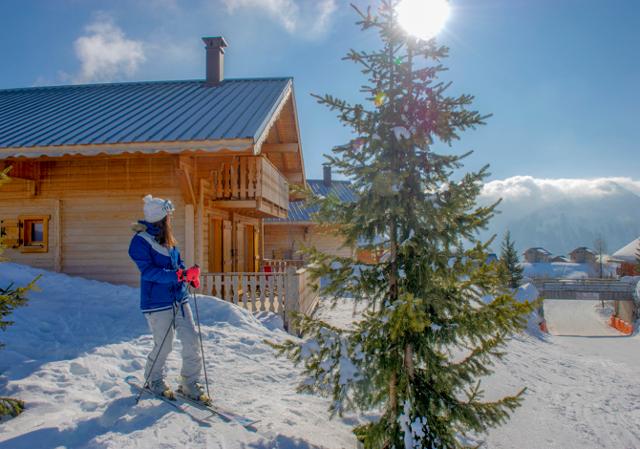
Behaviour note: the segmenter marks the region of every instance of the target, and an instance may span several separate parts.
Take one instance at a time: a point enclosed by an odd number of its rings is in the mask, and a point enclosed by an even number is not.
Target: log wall
[[[128,248],[132,235],[131,225],[143,217],[143,197],[151,192],[153,196],[172,200],[176,209],[172,219],[173,229],[184,259],[190,251],[204,271],[208,271],[210,226],[212,217],[232,221],[234,254],[238,255],[239,224],[249,224],[260,230],[261,220],[207,206],[203,203],[195,204],[193,222],[186,220],[186,208],[184,184],[177,169],[179,156],[133,157],[85,157],[39,162],[37,180],[14,179],[0,189],[0,219],[15,219],[24,214],[49,215],[49,250],[45,253],[23,253],[18,250],[7,249],[6,256],[14,262],[41,268],[108,282],[139,285],[139,273],[128,255]],[[200,166],[191,180],[196,191],[203,171]],[[211,168],[220,158],[200,159],[204,166]],[[187,222],[193,227],[193,235],[186,232]]]
[[[15,218],[23,214],[47,214],[52,216],[49,226],[49,251],[45,253],[21,253],[19,249],[6,251],[5,255],[14,262],[104,281],[137,285],[139,273],[128,256],[128,248],[132,235],[131,224],[143,217],[142,198],[149,193],[159,197],[171,199],[177,208],[172,221],[175,235],[180,243],[185,241],[184,214],[184,203],[175,172],[175,158],[169,156],[146,158],[83,158],[49,161],[41,163],[40,180],[35,183],[35,197],[20,179],[9,189],[0,188],[0,219]]]
[[[320,251],[329,254],[342,257],[353,257],[354,253],[353,249],[348,247],[342,247],[342,239],[326,231],[321,230],[313,225],[279,224],[264,224],[264,257],[270,259],[287,259],[291,258],[296,259],[300,258],[299,250],[304,246],[313,246]]]

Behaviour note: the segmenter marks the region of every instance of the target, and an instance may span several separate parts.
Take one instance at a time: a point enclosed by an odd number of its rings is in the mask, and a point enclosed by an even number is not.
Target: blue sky
[[[638,117],[640,68],[640,3],[632,0],[452,0],[453,14],[439,41],[451,47],[446,79],[454,82],[452,92],[474,94],[479,111],[493,114],[487,126],[465,133],[451,151],[476,150],[467,165],[472,169],[489,162],[494,180],[525,174],[537,178],[568,178],[639,177]],[[308,177],[321,177],[322,154],[349,138],[349,132],[338,123],[333,114],[310,98],[310,93],[331,93],[347,99],[357,99],[362,77],[355,65],[339,60],[349,48],[376,48],[376,35],[357,30],[354,14],[345,0],[67,0],[5,0],[0,3],[0,49],[3,61],[0,77],[0,88],[80,82],[203,78],[204,74],[204,51],[200,36],[224,35],[228,42],[225,71],[228,78],[293,75]]]

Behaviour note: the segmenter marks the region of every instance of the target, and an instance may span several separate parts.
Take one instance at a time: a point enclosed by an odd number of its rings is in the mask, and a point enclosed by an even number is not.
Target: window
[[[49,216],[21,216],[19,218],[22,244],[21,248],[21,252],[48,252],[48,238]]]

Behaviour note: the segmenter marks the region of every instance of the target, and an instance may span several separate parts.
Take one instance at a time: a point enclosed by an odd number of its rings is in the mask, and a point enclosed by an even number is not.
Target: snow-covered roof
[[[582,246],[574,249],[570,254],[572,254],[576,252],[583,251],[596,255],[596,252],[589,248],[584,246]]]
[[[525,253],[529,251],[534,251],[542,253],[547,255],[551,255],[551,252],[542,247],[531,247],[524,251]]]
[[[633,263],[633,262],[637,261],[637,255],[640,251],[640,236],[622,248],[612,254],[611,259],[616,261],[629,262]]]

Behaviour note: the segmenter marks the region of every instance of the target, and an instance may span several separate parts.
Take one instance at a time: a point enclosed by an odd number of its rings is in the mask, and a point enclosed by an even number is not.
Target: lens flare
[[[397,7],[398,21],[401,27],[408,33],[422,40],[429,40],[439,33],[443,28],[450,14],[450,6],[448,0],[402,0]]]

